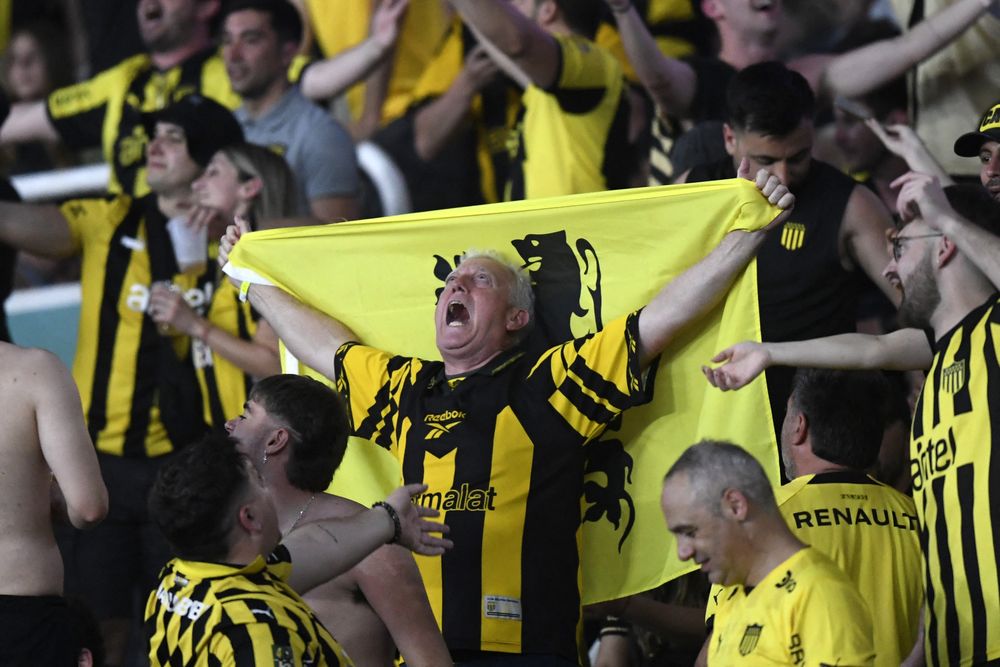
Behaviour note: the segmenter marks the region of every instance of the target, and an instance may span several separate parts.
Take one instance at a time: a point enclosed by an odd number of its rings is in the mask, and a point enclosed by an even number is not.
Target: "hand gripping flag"
[[[646,304],[667,282],[710,252],[729,231],[762,228],[777,214],[749,181],[730,180],[505,203],[319,226],[248,233],[236,247],[225,270],[238,279],[278,285],[306,303],[341,320],[367,344],[398,354],[438,360],[433,322],[436,297],[460,255],[469,247],[497,249],[530,271],[538,300],[537,321],[554,343],[590,333],[620,315]],[[584,602],[596,602],[648,590],[693,568],[680,562],[658,505],[663,475],[684,449],[701,438],[726,439],[744,446],[761,462],[773,482],[778,481],[777,453],[763,376],[739,392],[719,392],[706,382],[699,367],[724,346],[744,339],[760,339],[754,262],[720,305],[685,331],[661,354],[652,403],[630,410],[586,447],[586,479],[581,500]],[[365,442],[353,442],[330,490],[369,504],[400,482],[399,466],[385,451]],[[297,373],[294,359],[285,354],[285,369]]]

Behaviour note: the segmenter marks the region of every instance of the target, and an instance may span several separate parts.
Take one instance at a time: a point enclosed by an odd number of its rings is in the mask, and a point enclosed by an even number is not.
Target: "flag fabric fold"
[[[603,324],[648,302],[668,281],[709,253],[730,231],[760,229],[778,214],[747,180],[732,180],[608,192],[497,204],[319,226],[262,231],[245,235],[231,254],[226,272],[241,280],[278,285],[306,303],[341,320],[367,344],[399,354],[439,360],[434,341],[435,299],[461,254],[469,248],[498,250],[530,272],[537,293],[537,325],[553,344],[599,329]],[[693,324],[661,354],[651,403],[629,411],[586,447],[586,481],[581,505],[584,602],[596,602],[648,590],[692,568],[680,562],[658,506],[663,474],[686,447],[702,438],[725,439],[744,446],[762,463],[773,483],[778,477],[777,453],[763,376],[739,392],[721,392],[709,386],[699,369],[715,352],[736,341],[760,338],[755,262],[750,265],[717,308]],[[372,444],[354,440],[330,490],[368,504],[399,484],[399,467],[389,454]],[[283,361],[288,372],[306,372],[286,353]]]

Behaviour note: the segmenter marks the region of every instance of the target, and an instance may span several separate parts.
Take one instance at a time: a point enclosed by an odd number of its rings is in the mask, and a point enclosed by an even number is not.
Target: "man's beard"
[[[898,311],[898,319],[900,326],[924,329],[931,326],[930,319],[940,303],[941,299],[940,293],[932,275],[931,257],[929,251],[924,257],[909,281],[909,285],[904,286],[903,298]]]

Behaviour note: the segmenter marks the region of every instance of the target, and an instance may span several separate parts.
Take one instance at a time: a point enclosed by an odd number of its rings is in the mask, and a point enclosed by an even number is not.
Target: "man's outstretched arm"
[[[16,103],[11,106],[8,114],[0,126],[0,143],[5,144],[33,141],[58,141],[60,138],[46,113],[45,101]]]
[[[778,179],[761,169],[756,176],[756,186],[770,202],[785,210],[766,228],[754,232],[735,231],[726,235],[717,247],[704,258],[666,285],[641,313],[638,321],[640,341],[640,362],[644,368],[660,353],[680,330],[709,311],[722,298],[736,278],[755,255],[769,229],[779,224],[789,215],[795,198]],[[746,178],[750,169],[744,160],[739,169],[740,176]]]
[[[304,304],[286,292],[274,286],[255,284],[248,288],[247,296],[251,304],[272,327],[291,353],[302,362],[331,379],[336,377],[335,357],[338,349],[346,342],[358,340],[356,335],[344,324]],[[245,220],[239,219],[237,224],[228,227],[225,236],[220,240],[219,265],[225,267],[229,254],[238,242],[242,234],[250,230]]]
[[[775,343],[741,342],[718,353],[711,361],[722,365],[714,368],[702,366],[703,373],[712,385],[725,391],[738,389],[748,384],[770,366],[812,367],[821,368],[873,370],[927,370],[931,365],[933,354],[925,333],[917,329],[903,329],[883,335],[851,333],[801,341]]]

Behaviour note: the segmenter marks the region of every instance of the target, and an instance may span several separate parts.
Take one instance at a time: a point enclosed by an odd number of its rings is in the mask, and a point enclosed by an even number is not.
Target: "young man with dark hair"
[[[774,61],[747,66],[734,77],[727,91],[727,123],[723,126],[727,159],[693,169],[678,180],[696,182],[733,177],[740,160],[748,159],[753,168],[767,168],[796,194],[796,208],[791,218],[764,243],[758,261],[758,283],[762,341],[798,340],[856,330],[860,278],[866,276],[895,304],[899,297],[881,273],[884,262],[884,237],[893,224],[888,212],[874,193],[828,164],[813,159],[815,97],[803,76]],[[780,431],[793,373],[787,369],[768,370],[768,386],[776,436]]]
[[[661,503],[667,526],[677,541],[678,558],[695,562],[714,584],[730,587],[725,598],[719,600],[714,622],[714,636],[706,644],[708,665],[871,665],[874,657],[871,612],[852,582],[821,550],[804,544],[788,527],[777,506],[769,481],[759,463],[743,449],[730,443],[703,441],[687,449],[665,475]]]
[[[306,376],[276,375],[259,381],[251,392],[243,414],[227,423],[227,431],[238,447],[257,466],[274,499],[282,532],[308,521],[355,516],[364,507],[345,498],[324,493],[345,452],[350,426],[339,396],[331,388]],[[420,667],[448,664],[452,661],[434,618],[415,563],[411,555],[396,546],[381,547],[345,573],[301,593],[321,621],[336,632],[337,639],[359,667],[390,667],[398,650],[407,664]]]
[[[910,441],[910,467],[924,559],[926,657],[934,664],[983,664],[1000,658],[1000,631],[991,620],[1000,616],[1000,591],[996,584],[1000,566],[994,546],[1000,538],[996,514],[996,429],[991,422],[998,409],[993,388],[998,376],[997,289],[1000,283],[1000,207],[980,185],[959,185],[942,189],[933,177],[911,172],[896,181],[900,189],[898,205],[905,226],[889,236],[891,255],[884,272],[901,293],[900,321],[909,328],[881,336],[850,334],[797,342],[740,343],[721,352],[714,359],[725,363],[719,368],[704,368],[708,381],[723,389],[739,389],[770,365],[783,365],[928,371],[922,393],[915,406]]]
[[[148,654],[153,667],[209,664],[257,665],[272,661],[277,664],[351,665],[351,661],[295,591],[306,590],[347,569],[384,543],[397,543],[424,555],[441,555],[451,541],[429,535],[447,528],[420,518],[438,513],[412,504],[411,496],[424,490],[420,484],[401,487],[371,509],[347,519],[312,521],[295,526],[283,538],[270,490],[249,458],[239,453],[232,439],[214,434],[182,451],[174,460],[160,471],[149,496],[149,511],[177,556],[163,569],[158,587],[149,596],[145,611]]]
[[[242,96],[242,105],[234,112],[249,142],[268,146],[284,155],[298,181],[300,212],[326,222],[356,218],[358,210],[359,179],[354,144],[348,132],[327,113],[307,98],[298,86],[289,81],[288,71],[300,47],[302,24],[297,10],[286,0],[239,0],[224,8],[222,33],[222,55],[233,89]]]

